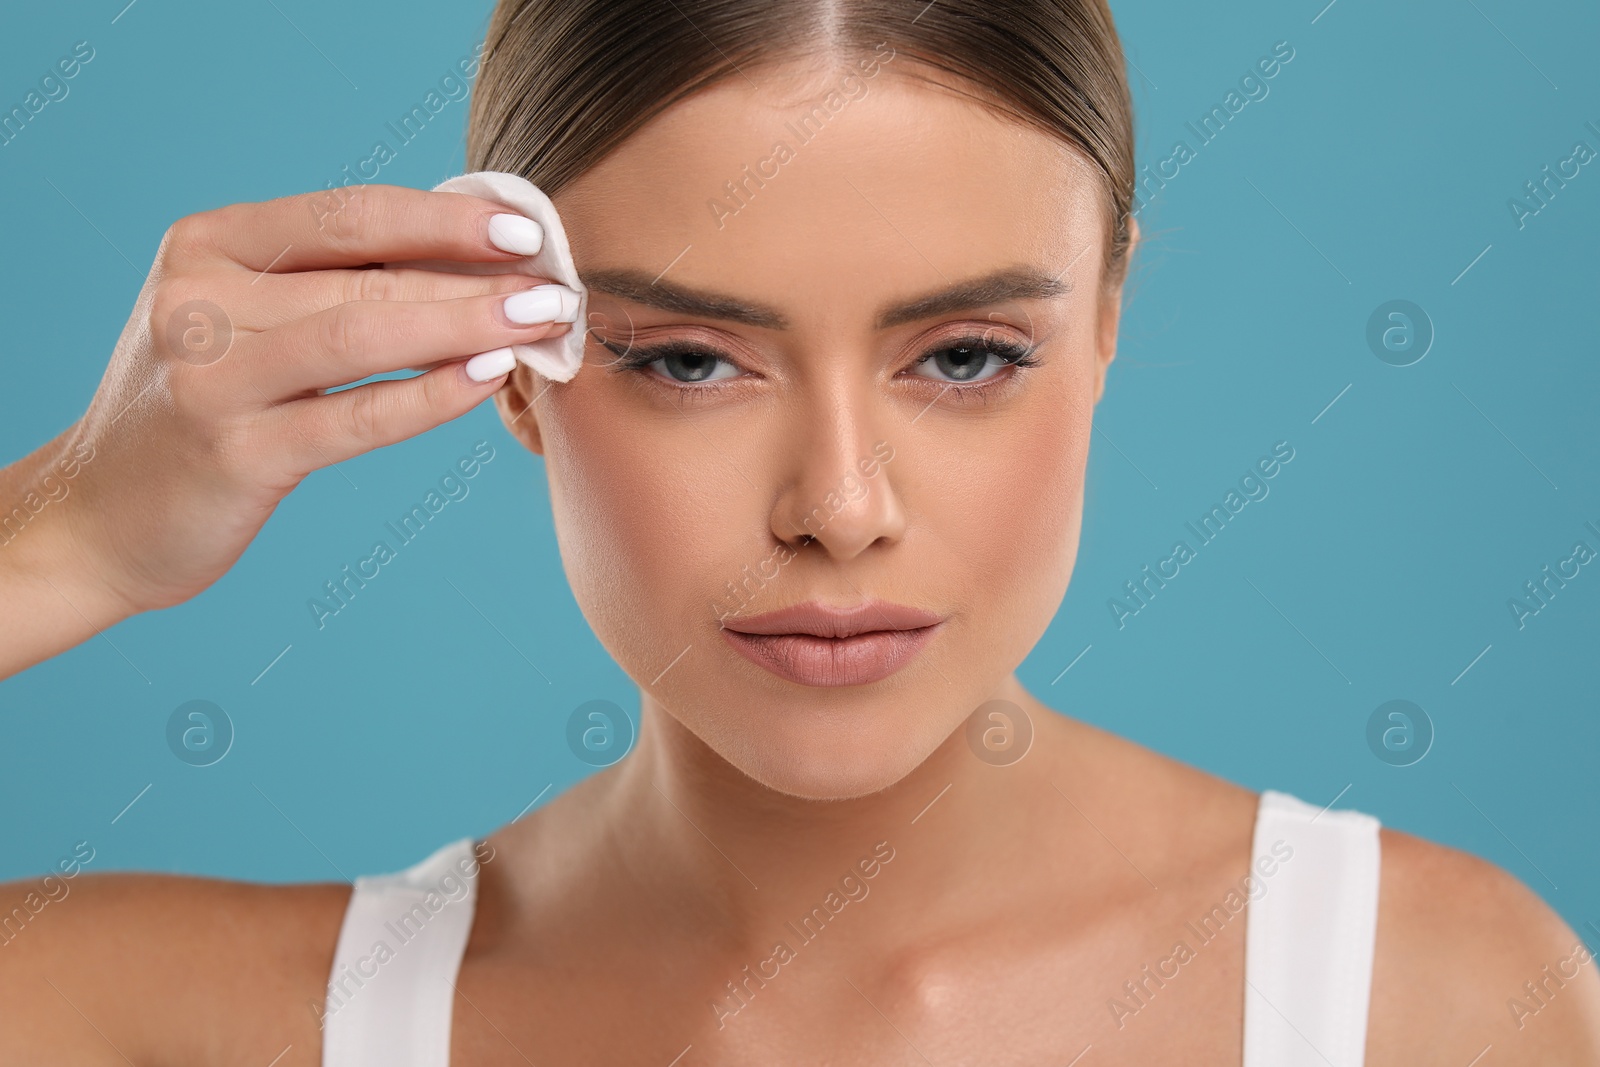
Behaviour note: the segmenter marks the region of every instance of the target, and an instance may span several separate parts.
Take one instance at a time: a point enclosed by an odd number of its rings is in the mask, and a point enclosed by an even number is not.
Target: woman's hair
[[[1104,215],[1111,223],[1105,236],[1106,285],[1120,285],[1125,274],[1135,176],[1132,108],[1121,47],[1106,0],[499,0],[490,23],[467,130],[467,169],[519,173],[552,197],[668,106],[729,76],[745,76],[785,60],[824,56],[840,60],[871,56],[880,46],[958,77],[977,100],[1072,145],[1099,171]]]

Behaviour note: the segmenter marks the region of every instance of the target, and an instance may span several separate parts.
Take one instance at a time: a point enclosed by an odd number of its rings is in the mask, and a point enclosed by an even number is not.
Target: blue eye
[[[945,384],[946,390],[977,396],[1006,366],[1024,368],[1040,365],[1032,347],[991,335],[975,335],[946,341],[914,361],[909,375]],[[601,340],[601,345],[618,356],[612,367],[623,370],[637,370],[669,386],[676,386],[685,392],[693,392],[702,384],[717,383],[740,377],[743,372],[730,358],[700,343],[682,341],[638,348],[622,347]],[[921,368],[931,363],[944,377],[919,372]]]
[[[690,343],[670,343],[643,349],[620,349],[602,341],[606,348],[618,355],[618,364],[626,368],[643,369],[656,367],[659,375],[674,383],[687,384],[724,380],[738,375],[739,369],[725,357],[706,347]],[[717,363],[723,364],[727,373],[718,373]]]
[[[1029,367],[1039,365],[1030,348],[1014,342],[987,337],[970,337],[948,342],[920,358],[913,367],[921,368],[930,363],[949,377],[944,379],[919,373],[915,375],[953,384],[987,381],[1006,366]]]

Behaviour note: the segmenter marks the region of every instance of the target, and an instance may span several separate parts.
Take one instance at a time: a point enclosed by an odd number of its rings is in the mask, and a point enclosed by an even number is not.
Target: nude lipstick
[[[840,608],[813,601],[754,616],[730,616],[722,620],[722,635],[741,655],[781,677],[801,685],[824,687],[866,685],[893,675],[927,644],[944,623],[944,617],[929,611],[883,601],[871,600],[852,607]]]

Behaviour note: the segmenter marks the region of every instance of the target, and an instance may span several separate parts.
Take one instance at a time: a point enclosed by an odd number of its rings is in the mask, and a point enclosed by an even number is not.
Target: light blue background
[[[1600,11],[1593,4],[1499,0],[1114,5],[1135,78],[1140,164],[1157,161],[1280,40],[1296,55],[1139,216],[1149,238],[1133,275],[1119,356],[1096,421],[1082,550],[1065,604],[1020,674],[1051,705],[1234,781],[1373,812],[1387,824],[1478,853],[1512,870],[1595,943],[1600,914],[1597,682],[1600,564],[1589,566],[1520,631],[1506,602],[1600,523],[1599,163],[1590,164],[1519,230],[1506,202],[1600,127]],[[84,838],[98,851],[90,870],[146,868],[265,880],[323,880],[405,866],[452,837],[488,831],[589,773],[564,743],[566,716],[584,700],[608,698],[636,713],[637,691],[600,647],[573,602],[556,551],[541,464],[510,441],[489,404],[423,437],[311,475],[227,577],[189,604],[135,619],[0,686],[0,878],[42,872]],[[10,10],[0,37],[0,105],[9,110],[80,39],[96,56],[0,156],[6,355],[0,399],[0,458],[10,462],[60,432],[88,403],[167,225],[190,212],[326,187],[481,41],[491,4],[397,2],[98,0]],[[356,600],[318,632],[305,603],[482,439],[497,457]],[[1296,458],[1122,630],[1106,604],[1281,439]],[[450,104],[377,180],[425,188],[463,169],[464,102]],[[163,736],[172,709],[197,697],[223,705],[238,729],[232,752],[207,769],[175,760]],[[1431,752],[1413,767],[1386,766],[1366,745],[1368,715],[1395,697],[1421,704],[1438,731]],[[1422,305],[1438,333],[1427,358],[1403,369],[1379,361],[1364,340],[1369,314],[1397,297]]]

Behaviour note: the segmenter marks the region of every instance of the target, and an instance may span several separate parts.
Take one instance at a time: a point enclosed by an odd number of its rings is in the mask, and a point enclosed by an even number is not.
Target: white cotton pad
[[[502,204],[509,211],[533,219],[543,231],[543,243],[536,254],[512,261],[492,262],[472,262],[437,260],[417,260],[383,264],[387,269],[412,268],[471,274],[494,274],[517,272],[565,285],[579,295],[578,317],[566,334],[510,347],[518,360],[552,381],[570,382],[581,366],[587,331],[587,291],[578,279],[562,223],[550,199],[535,185],[518,175],[505,172],[481,171],[453,177],[435,186],[433,191],[463,193]]]

